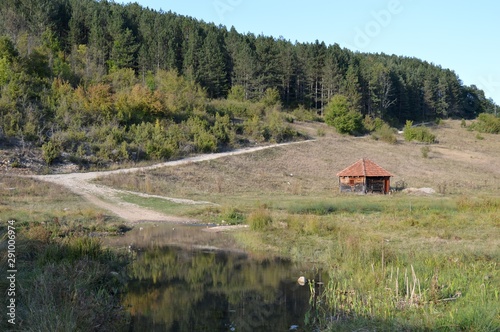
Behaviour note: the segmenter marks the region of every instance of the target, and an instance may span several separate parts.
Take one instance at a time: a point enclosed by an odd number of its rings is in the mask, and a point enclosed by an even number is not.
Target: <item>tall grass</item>
[[[102,248],[99,239],[80,236],[66,239],[52,238],[44,226],[36,226],[30,231],[19,227],[16,245],[18,274],[16,281],[18,288],[16,295],[18,322],[22,321],[22,331],[87,331],[122,330],[128,323],[128,314],[119,306],[120,294],[125,288],[121,274],[124,269],[126,261],[110,251]],[[5,256],[2,252],[2,269],[7,270]],[[2,279],[1,289],[5,286]],[[4,324],[0,328],[8,328]]]
[[[412,331],[416,330],[467,331],[500,331],[499,304],[500,280],[499,219],[500,205],[497,197],[472,198],[463,197],[449,198],[396,196],[339,197],[331,200],[320,200],[280,206],[264,211],[269,223],[263,228],[256,227],[257,234],[237,236],[248,248],[273,250],[296,261],[313,263],[318,268],[329,271],[329,280],[321,294],[316,294],[323,307],[325,329],[333,331],[349,331],[363,329]],[[263,211],[258,209],[251,214],[259,215]]]
[[[371,213],[380,212],[382,208],[376,201],[360,201],[359,204],[352,204],[352,200],[348,199],[343,199],[330,200],[317,200],[308,202],[294,203],[286,207],[287,213],[296,214],[303,214],[326,215],[334,213],[355,213],[359,212],[364,213]]]
[[[252,230],[264,230],[273,222],[271,214],[267,208],[268,207],[261,206],[256,210],[250,213],[247,218],[247,222]]]
[[[91,208],[72,194],[57,186],[28,179],[3,176],[0,180],[2,187],[15,188],[10,190],[0,190],[0,269],[7,271],[6,229],[5,221],[15,219],[16,235],[16,286],[17,321],[20,331],[114,331],[123,330],[129,319],[124,309],[120,307],[120,294],[125,289],[123,272],[126,264],[126,259],[101,246],[100,240],[94,235],[122,232],[127,228],[113,218],[106,216],[102,211]],[[3,318],[0,323],[0,330],[6,331],[12,328]],[[7,279],[1,278],[0,283],[1,292],[7,288]]]

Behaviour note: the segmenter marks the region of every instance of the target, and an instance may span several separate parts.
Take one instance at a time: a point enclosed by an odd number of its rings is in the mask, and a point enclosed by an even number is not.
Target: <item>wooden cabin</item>
[[[390,190],[390,179],[393,175],[369,159],[360,159],[360,160],[348,167],[338,173],[340,192],[371,193],[380,193],[387,194]]]

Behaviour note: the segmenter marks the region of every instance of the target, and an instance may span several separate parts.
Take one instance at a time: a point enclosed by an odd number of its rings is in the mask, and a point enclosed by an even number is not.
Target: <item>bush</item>
[[[244,125],[244,131],[246,135],[248,135],[254,139],[258,141],[264,141],[265,139],[265,131],[258,116],[254,115],[253,117],[246,120],[245,121],[243,125]]]
[[[397,143],[397,138],[395,134],[395,130],[388,125],[388,124],[384,123],[382,126],[375,130],[375,131],[372,135],[372,137],[376,140],[381,140],[388,143],[393,144]]]
[[[274,109],[266,118],[267,126],[265,127],[269,137],[268,138],[274,139],[277,143],[285,141],[294,137],[296,133],[290,126],[285,123],[284,115],[278,111]]]
[[[316,116],[316,111],[312,110],[308,110],[303,107],[305,106],[300,105],[297,109],[293,110],[292,114],[295,119],[299,121],[317,121],[318,119],[317,114]]]
[[[425,146],[421,148],[422,157],[427,159],[430,151],[430,148],[427,146]]]
[[[210,101],[210,107],[213,113],[226,114],[232,117],[241,117],[245,118],[249,116],[252,112],[251,108],[252,108],[254,104],[248,101],[241,101],[233,99],[229,99],[227,100],[214,100]]]
[[[265,207],[260,207],[260,208],[256,210],[249,214],[247,218],[247,222],[252,230],[262,230],[272,223],[272,217],[268,209],[264,208]]]
[[[348,101],[346,97],[342,95],[335,95],[332,99],[328,104],[325,111],[325,122],[329,125],[335,127],[339,133],[344,134],[354,134],[362,131],[363,129],[362,115],[358,112],[354,110],[349,109]]]
[[[404,129],[404,133],[403,134],[406,141],[416,141],[426,143],[435,143],[436,141],[436,137],[435,135],[431,133],[429,129],[425,127],[413,127],[413,122],[411,121],[407,121]]]
[[[232,129],[230,119],[228,115],[221,116],[217,112],[215,122],[212,128],[212,132],[217,139],[219,143],[226,144],[233,142],[235,138],[235,135]]]
[[[243,86],[239,85],[234,85],[229,91],[227,99],[230,100],[232,100],[242,102],[246,99],[245,96],[245,89]]]
[[[386,123],[380,118],[374,118],[370,116],[366,115],[363,121],[364,128],[370,132],[372,132],[381,129],[381,127]]]
[[[265,92],[261,99],[261,101],[266,107],[270,107],[281,104],[280,103],[280,95],[278,89],[274,88],[267,88]]]
[[[211,133],[208,129],[209,125],[207,121],[196,117],[190,117],[186,123],[187,130],[189,131],[191,139],[194,144],[197,151],[200,152],[215,152],[217,149],[217,139],[215,135]]]
[[[483,114],[479,114],[477,121],[470,126],[472,129],[482,133],[500,134],[500,118],[496,117],[494,116],[496,115],[485,113],[481,113]]]
[[[47,165],[51,165],[60,155],[61,153],[61,149],[60,145],[56,142],[49,140],[49,141],[43,144],[42,147],[42,154],[43,158]]]
[[[244,215],[241,211],[236,208],[232,207],[227,207],[222,210],[220,217],[220,219],[230,225],[232,225],[241,224],[244,220]]]

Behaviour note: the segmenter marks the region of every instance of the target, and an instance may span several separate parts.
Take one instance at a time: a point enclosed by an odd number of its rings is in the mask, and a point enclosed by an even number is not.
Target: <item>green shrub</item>
[[[217,149],[217,140],[215,136],[207,131],[200,131],[195,134],[194,139],[194,143],[197,151],[206,153],[215,152]]]
[[[486,113],[483,113],[478,115],[477,121],[473,123],[470,127],[474,130],[484,133],[499,134],[500,132],[500,118],[496,117],[495,115]]]
[[[198,117],[190,117],[186,123],[187,130],[189,131],[189,135],[191,139],[194,144],[196,151],[201,152],[215,152],[217,149],[217,140],[216,136],[209,131],[209,125],[207,121]]]
[[[212,128],[212,132],[216,138],[219,143],[226,144],[230,143],[234,140],[235,136],[231,126],[229,115],[220,116],[217,112],[215,122]]]
[[[254,116],[246,120],[245,121],[243,125],[245,134],[258,141],[263,141],[265,140],[264,133],[264,129],[258,116],[254,114]]]
[[[318,120],[318,118],[316,114],[316,111],[312,110],[308,110],[303,107],[305,106],[300,105],[299,107],[294,110],[293,110],[292,114],[295,119],[299,121],[314,121]]]
[[[267,88],[261,100],[261,101],[265,106],[270,107],[281,104],[280,103],[280,95],[278,89],[274,88]]]
[[[230,225],[241,224],[244,220],[244,215],[241,211],[236,208],[232,207],[227,207],[222,210],[220,217],[220,219]]]
[[[416,141],[426,143],[435,143],[436,141],[436,137],[435,135],[431,133],[429,129],[425,127],[413,127],[413,122],[411,121],[407,121],[404,130],[403,134],[406,141]]]
[[[226,114],[232,117],[241,117],[245,118],[249,116],[253,103],[247,101],[243,101],[232,99],[226,100],[213,100],[209,103],[213,113]]]
[[[49,140],[49,141],[43,144],[42,147],[42,154],[43,158],[47,165],[51,165],[60,155],[61,153],[61,149],[60,145],[56,142]]]
[[[397,143],[397,138],[395,134],[395,130],[388,125],[389,124],[383,123],[380,127],[376,129],[374,133],[372,133],[372,137],[376,140],[381,140],[388,143],[393,144]]]
[[[272,223],[272,218],[271,214],[268,209],[265,208],[265,207],[261,207],[256,210],[250,213],[247,218],[247,222],[252,230],[262,230]]]
[[[429,154],[430,150],[429,146],[425,146],[421,148],[422,157],[427,159]]]
[[[332,99],[328,104],[325,110],[325,122],[329,125],[335,127],[339,133],[344,134],[353,134],[361,132],[363,128],[362,114],[355,110],[349,109],[349,105],[347,97],[340,95],[335,95]]]
[[[229,91],[227,99],[230,100],[232,100],[242,102],[246,99],[245,96],[245,89],[243,86],[239,85],[233,85]]]
[[[382,119],[378,118],[374,118],[370,116],[366,115],[363,121],[363,126],[364,124],[365,129],[371,132],[375,131],[381,128],[385,123]]]
[[[278,143],[290,139],[296,135],[296,133],[289,125],[285,123],[284,114],[276,110],[269,114],[266,118],[266,124],[265,128],[267,129],[267,134],[269,135],[268,139],[271,138]]]

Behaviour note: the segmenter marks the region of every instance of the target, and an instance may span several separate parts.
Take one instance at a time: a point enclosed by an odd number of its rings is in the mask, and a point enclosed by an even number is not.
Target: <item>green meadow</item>
[[[314,297],[318,304],[321,329],[325,331],[373,331],[377,330],[420,331],[498,331],[500,327],[500,248],[500,183],[496,168],[498,135],[487,135],[485,140],[477,140],[472,132],[459,128],[458,121],[448,121],[431,130],[441,143],[430,145],[425,157],[421,152],[421,145],[401,141],[393,145],[365,138],[355,138],[337,135],[324,127],[325,135],[315,142],[187,165],[177,168],[166,168],[129,176],[117,175],[101,179],[100,183],[123,189],[141,191],[151,194],[210,201],[218,205],[204,206],[173,206],[158,199],[140,203],[145,198],[135,198],[133,202],[165,212],[173,211],[205,221],[223,224],[249,224],[249,228],[230,232],[241,248],[256,255],[285,257],[328,272],[329,280],[322,292]],[[355,161],[355,155],[363,155],[377,161],[394,174],[391,184],[404,183],[407,187],[432,188],[437,192],[431,195],[416,191],[409,193],[396,191],[389,195],[351,195],[339,193],[335,173]],[[307,276],[312,285],[314,276]]]

